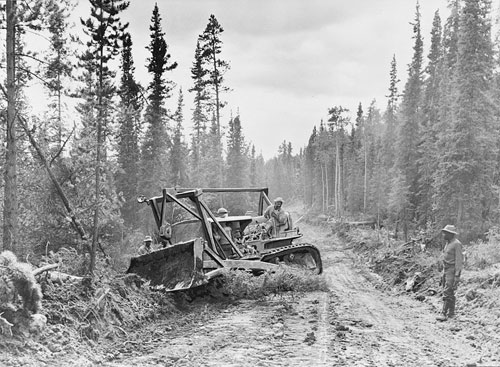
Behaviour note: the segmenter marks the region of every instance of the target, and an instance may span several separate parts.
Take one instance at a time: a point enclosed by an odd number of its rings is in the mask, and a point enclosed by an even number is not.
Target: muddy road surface
[[[324,276],[328,283],[329,291],[308,293],[301,295],[277,294],[260,301],[241,301],[236,304],[221,307],[220,312],[212,317],[196,319],[184,327],[172,329],[167,323],[157,324],[143,340],[136,342],[135,352],[130,353],[131,346],[117,346],[115,353],[100,365],[107,366],[330,366],[454,366],[500,366],[500,361],[487,364],[482,362],[481,352],[467,328],[467,321],[459,316],[456,321],[440,323],[435,320],[439,300],[420,302],[405,294],[379,290],[380,279],[361,265],[352,252],[324,227],[314,227],[301,223],[301,229],[304,234],[304,242],[316,244],[321,250],[324,266]],[[121,348],[126,348],[129,353],[120,353]]]

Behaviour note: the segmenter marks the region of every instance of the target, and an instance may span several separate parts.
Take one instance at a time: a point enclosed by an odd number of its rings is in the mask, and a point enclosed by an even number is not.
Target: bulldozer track
[[[317,247],[311,244],[307,243],[301,243],[297,244],[294,244],[274,249],[270,251],[263,254],[260,260],[266,262],[273,262],[280,257],[296,253],[307,252],[311,254],[316,263],[315,271],[319,274],[321,274],[323,269],[322,264],[320,253]]]

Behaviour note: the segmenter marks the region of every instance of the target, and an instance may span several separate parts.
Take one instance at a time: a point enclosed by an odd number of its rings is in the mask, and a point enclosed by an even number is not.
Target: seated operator
[[[285,212],[282,207],[283,200],[280,196],[274,200],[274,204],[267,207],[264,213],[264,218],[269,220],[265,223],[265,228],[267,232],[270,237],[278,237],[282,233],[287,230],[291,228],[291,223],[289,213]]]

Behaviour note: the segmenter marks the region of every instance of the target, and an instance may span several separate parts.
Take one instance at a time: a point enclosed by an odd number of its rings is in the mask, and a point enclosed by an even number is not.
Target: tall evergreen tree
[[[101,202],[100,197],[102,185],[102,161],[106,161],[106,155],[105,141],[108,126],[111,100],[115,91],[111,81],[114,75],[109,66],[110,61],[119,53],[119,41],[123,39],[124,32],[129,23],[122,24],[119,17],[120,12],[124,11],[130,3],[122,0],[89,0],[91,5],[91,17],[86,20],[81,20],[85,32],[90,39],[87,43],[88,49],[81,58],[86,65],[88,73],[96,73],[97,84],[95,88],[97,112],[96,124],[95,187],[93,229],[91,256],[89,270],[92,275],[95,269],[96,253],[99,237],[99,221],[101,210]]]
[[[204,89],[208,98],[209,105],[214,115],[217,129],[218,140],[222,141],[221,133],[220,114],[221,109],[225,106],[226,102],[222,100],[222,94],[230,90],[225,84],[224,76],[230,67],[229,63],[221,58],[222,48],[223,43],[221,39],[221,35],[224,30],[214,15],[211,14],[207,25],[203,33],[199,36],[198,40],[200,48],[200,57],[202,61],[202,66],[205,71],[206,80],[204,78]],[[222,160],[220,160],[218,170],[220,179],[218,185],[221,185],[223,181],[223,171]]]
[[[173,82],[165,80],[165,73],[174,70],[177,66],[177,62],[170,63],[171,56],[168,52],[168,46],[165,39],[165,35],[161,26],[161,18],[157,4],[155,4],[151,20],[150,31],[150,35],[151,41],[147,48],[151,54],[148,60],[148,71],[152,76],[152,80],[148,87],[148,104],[145,117],[147,126],[142,149],[142,156],[143,180],[141,184],[147,194],[153,194],[167,185],[168,177],[164,164],[169,161],[168,156],[168,151],[171,147],[170,137],[168,133],[169,128],[168,124],[169,114],[165,107],[165,100],[171,97],[171,93],[174,86]]]
[[[188,153],[188,149],[184,141],[183,134],[183,128],[182,124],[184,119],[183,115],[184,99],[182,89],[179,90],[178,106],[174,116],[175,125],[172,138],[172,146],[170,158],[170,170],[172,173],[173,186],[186,186],[188,183],[186,157]]]
[[[202,141],[205,135],[208,118],[207,102],[208,100],[207,92],[205,88],[205,79],[208,72],[203,66],[203,60],[201,56],[202,52],[199,41],[198,40],[195,51],[195,57],[191,71],[191,77],[193,80],[193,87],[189,91],[195,94],[194,97],[194,105],[192,117],[193,127],[193,131],[191,134],[191,142],[189,159],[190,163],[190,173],[191,183],[198,186],[202,181],[200,166]]]
[[[491,102],[493,67],[493,50],[491,38],[491,25],[490,20],[491,4],[489,0],[465,0],[464,5],[460,12],[456,72],[454,82],[453,120],[451,126],[439,136],[439,143],[443,148],[440,153],[441,158],[436,177],[439,201],[438,208],[443,220],[452,221],[469,232],[483,233],[490,218],[494,196],[492,190],[493,176],[496,165],[498,130],[494,124],[494,107]]]
[[[397,64],[395,54],[393,56],[390,67],[389,95],[387,97],[387,105],[384,117],[386,124],[384,143],[385,147],[385,164],[384,164],[387,169],[391,169],[395,164],[395,143],[397,140],[397,119],[398,103],[400,95],[399,96],[398,84],[400,81],[397,75]]]
[[[427,77],[424,83],[423,92],[422,115],[420,141],[418,146],[419,152],[419,168],[420,172],[419,177],[418,198],[419,206],[418,211],[421,224],[434,220],[432,214],[433,208],[433,175],[436,170],[439,157],[437,153],[437,140],[440,115],[439,109],[441,105],[441,71],[443,58],[442,51],[442,32],[441,21],[438,10],[436,11],[431,32],[431,44],[428,59],[428,64],[426,69]]]
[[[220,119],[220,110],[226,104],[221,98],[223,93],[230,90],[224,83],[224,78],[225,74],[230,68],[229,63],[221,58],[222,48],[223,43],[221,39],[221,35],[225,31],[219,23],[214,14],[211,14],[207,25],[203,33],[199,36],[198,41],[200,46],[202,63],[203,67],[206,71],[205,87],[210,97],[210,103],[216,118],[217,128],[217,133],[221,136]]]
[[[49,52],[47,56],[47,62],[44,73],[44,78],[52,99],[54,99],[49,106],[53,109],[52,118],[53,122],[51,128],[55,130],[53,140],[55,141],[57,150],[61,149],[63,141],[64,128],[64,124],[62,120],[62,114],[63,106],[62,99],[64,95],[66,82],[71,76],[72,71],[74,67],[69,57],[69,37],[68,33],[69,25],[68,21],[72,7],[69,0],[58,1],[54,0],[48,0],[46,3],[46,15],[45,20],[48,24],[48,30],[50,34],[50,43]]]
[[[406,226],[409,220],[413,219],[415,215],[415,210],[418,205],[416,193],[418,188],[418,154],[417,145],[419,141],[419,129],[421,118],[422,78],[423,52],[423,42],[421,34],[420,13],[420,8],[417,3],[416,9],[415,20],[412,24],[414,33],[413,37],[414,41],[412,62],[409,66],[408,78],[405,87],[402,104],[402,119],[398,134],[397,169],[403,176],[398,182],[409,188],[409,206],[403,208],[401,213],[406,233]]]

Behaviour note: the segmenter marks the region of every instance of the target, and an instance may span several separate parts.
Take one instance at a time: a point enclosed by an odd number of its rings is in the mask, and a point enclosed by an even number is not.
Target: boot
[[[454,318],[455,316],[455,300],[453,300],[449,302],[448,318]]]
[[[444,314],[440,314],[440,315],[436,317],[437,322],[438,321],[441,321],[442,322],[447,320],[448,319],[446,315]]]
[[[439,321],[446,321],[447,319],[447,313],[449,309],[449,306],[450,304],[448,300],[444,300],[443,304],[443,308],[440,315],[436,317],[436,320]]]

